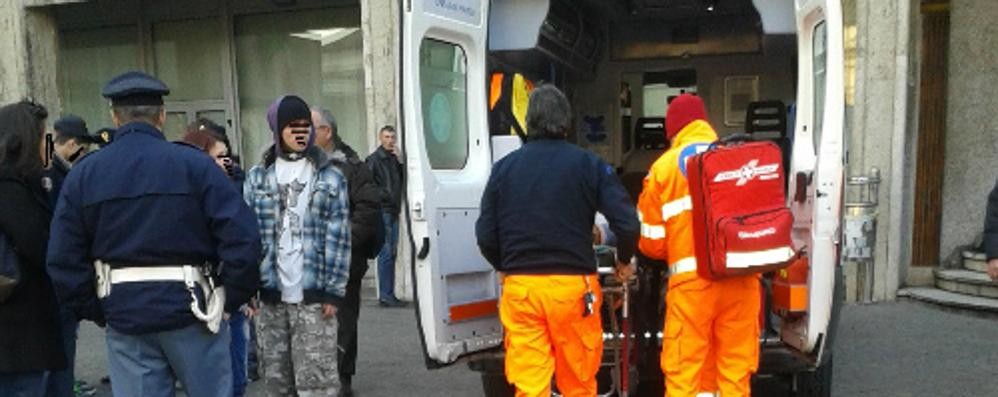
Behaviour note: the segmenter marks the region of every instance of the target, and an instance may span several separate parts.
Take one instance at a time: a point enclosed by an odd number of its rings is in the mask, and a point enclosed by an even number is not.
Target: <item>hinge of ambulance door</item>
[[[413,219],[418,220],[424,220],[423,209],[423,205],[422,200],[415,200],[412,205],[412,209]]]

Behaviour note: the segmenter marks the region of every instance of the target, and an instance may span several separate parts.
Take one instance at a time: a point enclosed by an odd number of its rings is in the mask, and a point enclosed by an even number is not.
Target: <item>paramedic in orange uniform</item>
[[[716,396],[718,391],[723,397],[750,396],[750,377],[758,368],[759,340],[760,283],[756,275],[713,281],[699,277],[696,271],[690,197],[686,175],[686,160],[705,149],[719,138],[706,120],[706,111],[702,100],[694,95],[682,94],[669,104],[666,117],[666,135],[672,145],[651,167],[638,202],[641,233],[639,248],[646,256],[669,263],[670,272],[661,358],[661,366],[665,375],[666,395],[670,397]]]
[[[639,226],[635,209],[612,167],[593,154],[567,142],[572,113],[566,97],[554,86],[544,84],[530,94],[526,121],[529,139],[523,147],[509,154],[495,164],[481,201],[481,213],[476,225],[476,237],[482,254],[503,277],[500,314],[505,333],[505,371],[508,381],[515,386],[517,396],[550,396],[552,374],[563,396],[594,396],[596,392],[596,374],[601,362],[603,341],[600,311],[602,300],[593,248],[592,230],[596,211],[603,213],[617,239],[617,277],[630,278],[635,270],[630,261],[635,249]]]

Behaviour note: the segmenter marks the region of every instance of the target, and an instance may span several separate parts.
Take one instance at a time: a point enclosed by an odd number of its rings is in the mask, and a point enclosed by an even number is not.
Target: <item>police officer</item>
[[[249,300],[260,279],[258,265],[262,255],[256,219],[225,174],[210,157],[191,147],[167,142],[161,130],[165,119],[162,97],[170,90],[158,79],[140,72],[128,72],[112,79],[101,92],[111,103],[111,116],[116,128],[112,144],[82,159],[66,179],[53,220],[47,267],[61,303],[71,308],[77,316],[107,326],[108,360],[113,393],[120,396],[172,395],[175,379],[180,381],[189,396],[229,396],[233,393],[229,351],[229,331],[221,311],[231,312]]]
[[[89,152],[92,144],[100,142],[100,137],[90,135],[84,120],[78,116],[69,114],[56,120],[53,126],[54,132],[54,151],[50,166],[46,171],[46,176],[43,183],[49,193],[49,199],[54,209],[61,187],[72,166],[85,155]],[[84,382],[74,380],[74,368],[78,329],[78,321],[72,312],[63,308],[60,312],[62,327],[64,348],[66,352],[68,367],[64,370],[52,372],[48,377],[49,389],[59,391],[55,394],[64,395],[72,394],[75,386],[79,391],[79,395],[92,395],[96,393],[96,389]]]
[[[73,164],[89,151],[92,144],[99,143],[101,138],[89,134],[85,121],[80,117],[73,115],[67,115],[57,120],[54,124],[54,154],[51,166],[46,173],[51,182],[49,187],[50,197],[53,207],[58,196],[61,185]]]

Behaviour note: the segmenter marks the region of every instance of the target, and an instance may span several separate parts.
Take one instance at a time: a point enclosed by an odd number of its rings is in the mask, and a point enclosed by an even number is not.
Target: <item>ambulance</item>
[[[500,293],[498,276],[478,251],[474,230],[480,199],[494,161],[519,146],[523,130],[506,126],[522,123],[524,92],[534,84],[553,83],[565,92],[572,104],[576,123],[568,140],[596,153],[616,167],[623,183],[635,197],[650,164],[665,150],[663,119],[670,96],[693,91],[706,101],[710,122],[722,136],[741,132],[776,141],[784,150],[788,205],[794,214],[793,246],[804,255],[808,266],[794,293],[800,307],[789,311],[776,302],[772,277],[767,277],[759,380],[784,383],[795,396],[830,396],[831,390],[833,346],[842,293],[840,258],[844,170],[845,166],[843,20],[841,0],[401,0],[400,131],[406,171],[405,217],[410,233],[416,313],[428,368],[464,363],[481,372],[486,395],[507,395],[510,391],[503,378],[503,332],[496,309]],[[663,265],[645,261],[629,300],[632,325],[628,333],[604,332],[605,340],[627,338],[630,358],[600,371],[600,394],[662,395],[663,381],[659,363],[667,271]],[[605,351],[604,362],[620,356]]]

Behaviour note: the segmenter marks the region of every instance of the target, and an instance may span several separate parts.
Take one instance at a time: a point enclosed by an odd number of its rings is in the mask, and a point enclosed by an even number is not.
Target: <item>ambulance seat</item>
[[[765,101],[758,101],[749,103],[746,111],[745,132],[754,138],[774,141],[781,149],[784,170],[789,169],[792,147],[787,128],[787,109],[785,104],[778,100],[769,100]]]
[[[638,118],[635,124],[635,134],[636,145],[639,150],[664,150],[669,146],[664,133],[665,119],[662,117],[652,117],[650,118]]]

